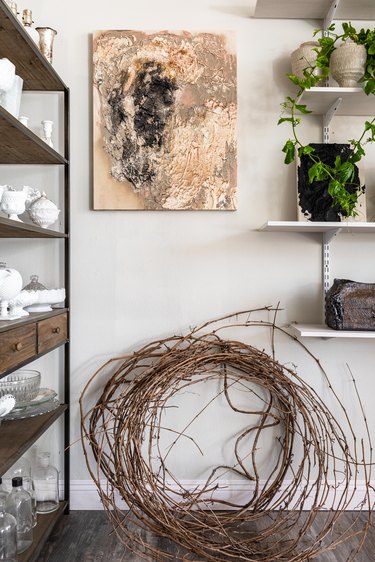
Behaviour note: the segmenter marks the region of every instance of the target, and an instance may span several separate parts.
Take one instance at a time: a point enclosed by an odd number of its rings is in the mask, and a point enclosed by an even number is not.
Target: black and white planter
[[[304,221],[323,222],[341,222],[342,220],[359,221],[366,221],[366,206],[365,189],[363,172],[357,165],[356,168],[355,180],[352,186],[349,185],[347,189],[353,194],[356,190],[356,185],[361,184],[362,193],[358,199],[357,205],[355,209],[357,214],[355,217],[347,217],[345,211],[338,205],[332,206],[333,199],[328,192],[329,181],[315,181],[310,184],[308,172],[313,163],[307,155],[303,155],[297,162],[297,192],[298,200],[297,204],[298,212],[298,220]],[[333,166],[337,156],[340,155],[343,163],[350,156],[351,149],[349,144],[327,144],[309,143],[315,150],[316,155],[324,162]]]

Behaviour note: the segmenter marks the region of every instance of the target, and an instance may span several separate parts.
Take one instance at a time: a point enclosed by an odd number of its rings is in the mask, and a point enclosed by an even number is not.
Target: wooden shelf
[[[2,421],[0,427],[0,475],[4,474],[27,450],[64,412],[68,407],[65,405],[60,405],[58,408],[51,412],[41,415],[20,420],[14,420]]]
[[[12,115],[0,106],[0,128],[1,132],[0,155],[0,164],[66,164],[67,162],[65,158],[48,145],[40,138],[29,129],[23,125]]]
[[[9,219],[4,217],[0,217],[0,238],[67,238],[67,234],[49,229],[45,229],[34,225]]]
[[[375,233],[375,222],[343,222],[321,222],[287,221],[269,221],[258,230],[272,232],[285,232],[308,233],[329,233],[333,234],[342,232],[351,234],[356,233],[367,234]]]
[[[290,327],[291,331],[298,337],[329,338],[349,338],[364,339],[375,338],[375,331],[334,330],[323,324],[292,324]]]
[[[20,22],[14,16],[5,2],[0,2],[0,49],[1,57],[9,59],[16,67],[16,72],[24,80],[23,89],[27,90],[42,91],[62,91],[67,90],[67,88],[46,58],[42,55],[37,46],[25,30]]]
[[[307,108],[314,114],[325,115],[338,98],[342,99],[334,115],[341,116],[370,116],[375,115],[375,97],[371,95],[367,97],[362,88],[319,87],[315,87],[305,91],[300,98],[298,103],[306,104]]]
[[[323,20],[329,11],[332,4],[332,0],[258,0],[254,12],[254,18],[297,19],[318,19]],[[340,0],[335,17],[336,20],[375,20],[375,4],[373,0]]]
[[[58,315],[63,314],[68,312],[68,308],[57,308],[48,312],[30,313],[29,316],[24,317],[9,321],[5,320],[0,320],[0,333],[17,328],[43,320],[45,320]]]
[[[41,549],[51,533],[54,527],[64,513],[64,512],[67,507],[67,502],[60,502],[59,509],[51,513],[45,514],[38,514],[37,519],[37,524],[33,531],[33,544],[24,552],[17,556],[17,562],[33,562],[38,560]]]

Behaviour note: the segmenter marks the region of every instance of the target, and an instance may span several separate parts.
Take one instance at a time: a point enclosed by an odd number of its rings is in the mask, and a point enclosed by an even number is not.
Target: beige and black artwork
[[[93,39],[93,141],[93,156],[94,210],[234,210],[236,206],[236,117],[237,111],[236,88],[236,58],[233,34],[229,32],[219,33],[175,31],[148,32],[136,31],[97,31]]]

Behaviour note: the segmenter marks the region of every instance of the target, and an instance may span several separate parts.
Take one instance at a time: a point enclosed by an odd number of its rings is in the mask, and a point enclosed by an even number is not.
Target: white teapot
[[[22,278],[19,272],[14,269],[7,268],[5,262],[0,262],[0,320],[6,320],[10,319],[8,311],[9,300],[12,299],[21,292],[22,288]]]

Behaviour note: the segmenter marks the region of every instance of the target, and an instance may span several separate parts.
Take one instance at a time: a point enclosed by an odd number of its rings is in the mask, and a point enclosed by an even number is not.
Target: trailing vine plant
[[[337,156],[333,166],[322,161],[310,145],[303,145],[297,134],[297,128],[301,121],[301,116],[311,113],[307,106],[299,102],[303,92],[315,86],[322,80],[329,76],[329,61],[338,41],[345,41],[349,40],[365,46],[367,53],[365,73],[360,82],[366,94],[371,95],[375,94],[375,29],[361,29],[358,33],[351,23],[342,23],[343,32],[339,34],[335,33],[335,24],[331,24],[327,30],[329,34],[318,39],[319,47],[316,47],[317,57],[316,62],[313,66],[306,61],[306,67],[303,72],[303,79],[292,74],[287,77],[298,88],[294,97],[287,96],[281,106],[283,112],[277,124],[286,123],[291,124],[292,136],[286,142],[282,150],[285,154],[284,163],[289,164],[295,160],[296,154],[300,157],[305,154],[313,161],[308,173],[310,183],[317,181],[328,181],[328,192],[332,199],[332,206],[338,205],[341,209],[341,213],[347,217],[356,215],[355,207],[359,195],[363,192],[360,183],[355,178],[355,166],[365,154],[364,145],[375,141],[375,119],[365,121],[363,130],[358,139],[349,139],[351,150],[348,160],[342,161],[341,157]],[[323,30],[318,29],[313,33],[316,35]],[[353,189],[346,189],[350,184]]]

